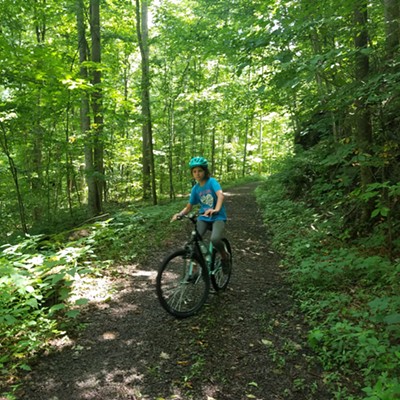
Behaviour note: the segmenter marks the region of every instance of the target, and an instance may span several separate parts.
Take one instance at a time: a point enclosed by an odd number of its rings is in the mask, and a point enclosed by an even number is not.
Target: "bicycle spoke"
[[[225,290],[230,280],[232,269],[232,254],[230,245],[226,238],[224,240],[226,248],[230,254],[231,258],[230,257],[230,262],[228,268],[222,265],[223,262],[220,254],[216,251],[213,252],[213,269],[211,272],[211,281],[213,286],[216,291]]]
[[[205,302],[208,294],[210,284],[207,274],[202,273],[200,262],[194,257],[189,260],[186,252],[183,250],[174,253],[165,260],[159,272],[157,279],[157,294],[162,305],[167,311],[176,316],[181,317],[189,316],[195,313]]]

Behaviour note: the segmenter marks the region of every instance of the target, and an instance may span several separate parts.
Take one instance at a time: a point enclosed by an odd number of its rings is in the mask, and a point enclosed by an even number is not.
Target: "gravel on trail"
[[[155,280],[157,268],[166,254],[182,246],[187,237],[189,226],[183,226],[177,237],[166,239],[162,247],[149,256],[147,265],[126,265],[120,267],[118,276],[113,281],[118,287],[108,301],[90,304],[80,316],[77,322],[79,329],[68,335],[68,339],[56,341],[52,349],[35,360],[31,371],[24,376],[17,400],[170,400],[174,399],[213,400],[301,400],[305,399],[328,400],[333,398],[324,384],[323,374],[314,354],[307,345],[307,329],[289,284],[285,281],[279,258],[270,248],[266,229],[254,195],[256,182],[226,190],[225,197],[228,216],[227,235],[233,246],[233,273],[228,289],[221,294],[210,294],[207,303],[197,315],[180,321],[166,313],[158,303],[155,290]]]

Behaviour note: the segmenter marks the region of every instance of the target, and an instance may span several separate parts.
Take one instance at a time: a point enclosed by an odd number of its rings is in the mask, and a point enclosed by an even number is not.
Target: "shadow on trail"
[[[51,354],[39,358],[25,381],[17,399],[24,400],[134,400],[151,399],[238,400],[251,398],[262,400],[297,399],[331,399],[323,385],[320,371],[313,361],[312,354],[305,344],[305,329],[301,315],[293,311],[293,299],[289,287],[282,278],[276,255],[269,250],[266,235],[253,193],[255,183],[230,190],[226,193],[226,204],[230,219],[227,226],[228,236],[233,245],[234,269],[230,285],[225,293],[209,296],[208,302],[198,315],[182,320],[175,319],[164,311],[159,304],[155,292],[156,270],[164,255],[183,244],[181,240],[176,239],[176,245],[152,257],[147,266],[128,266],[120,288],[110,302],[90,305],[78,320],[83,329],[64,344],[60,343]]]
[[[50,355],[41,358],[35,366],[18,398],[26,400],[119,399],[149,399],[164,398],[187,399],[193,389],[192,377],[198,379],[196,369],[200,368],[207,340],[213,339],[204,337],[205,329],[201,327],[202,314],[185,320],[177,320],[166,314],[159,304],[154,292],[154,274],[144,279],[138,288],[137,280],[132,287],[128,286],[112,301],[102,305],[92,305],[82,316],[80,323],[86,328],[78,337],[72,338],[65,346],[61,346]],[[208,305],[203,309],[203,313],[217,312],[222,303],[229,295],[215,296],[210,295]],[[200,391],[204,391],[204,398],[219,390],[218,382],[206,381],[201,384]],[[216,314],[215,325],[223,325],[222,317]],[[214,310],[206,310],[209,306]]]

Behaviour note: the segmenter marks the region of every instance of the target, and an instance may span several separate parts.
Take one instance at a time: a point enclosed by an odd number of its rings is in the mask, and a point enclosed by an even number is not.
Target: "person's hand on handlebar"
[[[179,213],[175,214],[174,214],[171,219],[171,222],[182,219],[184,215],[185,214]]]
[[[206,210],[203,215],[207,217],[211,217],[214,214],[219,212],[219,211],[212,208],[210,208]]]
[[[192,206],[190,203],[188,203],[183,210],[178,213],[173,215],[170,222],[182,219],[183,217],[191,212],[193,207]]]

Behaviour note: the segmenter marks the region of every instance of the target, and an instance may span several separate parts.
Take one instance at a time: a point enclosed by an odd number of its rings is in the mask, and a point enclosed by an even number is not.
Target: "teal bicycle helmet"
[[[191,169],[197,167],[208,168],[208,162],[205,158],[201,157],[195,157],[191,159],[189,163],[189,166]]]

